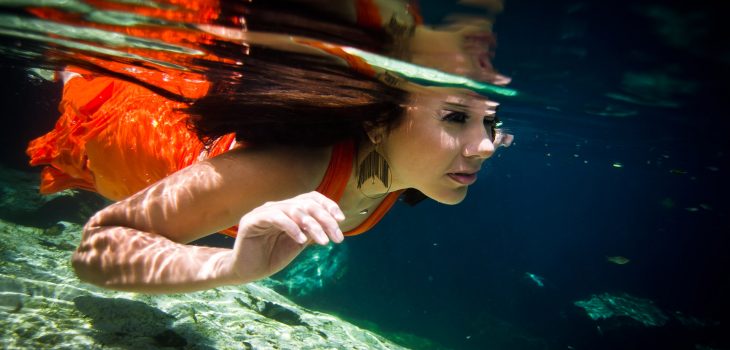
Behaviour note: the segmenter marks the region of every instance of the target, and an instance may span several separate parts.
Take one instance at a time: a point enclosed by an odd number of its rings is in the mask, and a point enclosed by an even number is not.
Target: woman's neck
[[[373,150],[372,146],[368,144],[357,147],[357,152],[353,160],[352,171],[339,204],[342,209],[348,217],[353,216],[365,215],[371,213],[382,201],[387,196],[389,189],[379,180],[375,178],[368,179],[358,187],[359,172],[362,160]]]

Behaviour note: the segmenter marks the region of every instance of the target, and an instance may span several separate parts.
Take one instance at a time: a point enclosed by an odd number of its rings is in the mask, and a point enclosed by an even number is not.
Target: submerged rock
[[[618,265],[623,265],[627,264],[632,261],[631,260],[623,256],[609,256],[605,259],[609,262]]]
[[[205,349],[404,349],[379,335],[357,327],[333,316],[304,309],[259,283],[233,287],[223,287],[195,293],[167,295],[150,295],[110,291],[82,283],[73,274],[69,262],[72,248],[78,243],[81,227],[76,224],[61,222],[51,231],[15,224],[0,220],[0,348],[79,348],[148,349],[166,348]]]
[[[88,191],[66,190],[48,195],[39,194],[40,177],[38,172],[29,172],[12,169],[0,165],[0,219],[24,225],[30,225],[38,227],[49,227],[60,221],[69,221],[77,223],[83,223],[95,212],[110,203],[97,194]]]
[[[24,172],[8,168],[0,165],[0,208],[3,218],[19,216],[35,211],[43,205],[57,197],[71,194],[71,191],[64,191],[52,196],[44,196],[38,193],[39,175],[32,173]]]
[[[588,300],[574,302],[575,305],[584,309],[589,317],[594,320],[606,319],[614,317],[628,317],[639,322],[645,326],[662,326],[667,323],[669,317],[649,300],[632,296],[624,293],[618,294],[603,293],[599,295],[594,295]]]
[[[543,277],[529,272],[525,272],[525,278],[530,280],[531,281],[537,286],[541,288],[544,287],[544,277]]]

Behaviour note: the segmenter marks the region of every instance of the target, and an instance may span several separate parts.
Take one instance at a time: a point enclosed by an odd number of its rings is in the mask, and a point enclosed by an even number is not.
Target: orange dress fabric
[[[64,86],[63,97],[59,107],[61,115],[53,130],[29,143],[27,150],[31,165],[45,165],[42,171],[40,192],[46,194],[72,188],[94,191],[112,200],[121,200],[182,168],[204,159],[226,152],[235,146],[235,134],[229,134],[219,138],[208,151],[188,125],[188,115],[181,111],[185,104],[167,99],[137,85],[120,80],[81,72],[81,76],[70,79]],[[337,203],[341,197],[352,171],[355,150],[353,142],[346,142],[334,146],[329,166],[317,190]],[[400,192],[388,194],[379,207],[360,225],[344,235],[355,235],[365,232],[377,223],[396,201]],[[171,79],[161,83],[163,88],[173,91],[184,91],[180,85],[189,83],[184,79]],[[190,94],[198,97],[206,91],[206,87],[200,87]],[[221,232],[236,237],[236,227]]]
[[[178,110],[186,105],[167,99],[137,85],[107,77],[83,75],[71,79],[64,87],[63,97],[59,107],[61,115],[53,130],[40,138],[31,141],[27,150],[31,165],[49,165],[43,168],[40,192],[46,194],[69,188],[78,188],[95,191],[112,200],[123,199],[172,173],[197,161],[204,147],[187,123],[188,115]],[[236,138],[232,133],[221,138],[209,152],[209,156],[214,156],[228,150]],[[171,85],[186,82],[174,79],[167,83]]]

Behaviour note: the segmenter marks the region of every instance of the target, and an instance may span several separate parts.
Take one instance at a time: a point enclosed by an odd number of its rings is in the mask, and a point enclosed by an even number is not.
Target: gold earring
[[[377,144],[376,147],[363,159],[359,165],[358,173],[357,188],[361,190],[362,185],[370,178],[374,185],[376,177],[389,190],[391,185],[390,180],[390,169],[386,159],[377,151]]]

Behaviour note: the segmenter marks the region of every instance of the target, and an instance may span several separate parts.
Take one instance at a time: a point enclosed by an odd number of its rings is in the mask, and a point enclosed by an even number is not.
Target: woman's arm
[[[343,239],[336,222],[345,218],[335,203],[317,193],[298,194],[315,189],[328,164],[329,150],[292,151],[283,149],[263,150],[243,149],[229,152],[213,159],[190,166],[170,176],[127,199],[114,204],[94,215],[85,227],[81,243],[73,256],[72,265],[81,279],[104,287],[122,290],[167,293],[200,290],[222,285],[243,283],[265,277],[284,267],[311,241],[325,245],[330,239],[338,242]],[[185,243],[239,223],[239,234],[232,249],[191,246]]]

